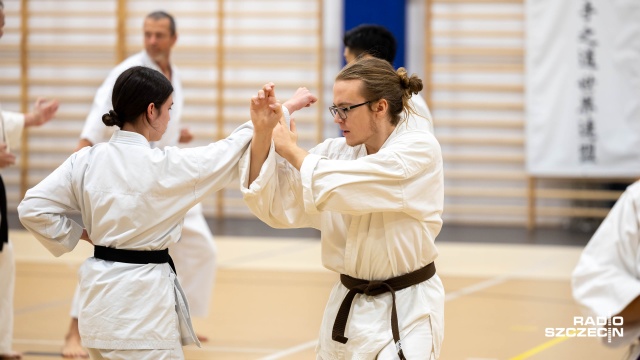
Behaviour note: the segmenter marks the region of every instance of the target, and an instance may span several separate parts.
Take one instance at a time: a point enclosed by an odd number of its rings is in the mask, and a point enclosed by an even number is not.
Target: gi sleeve
[[[319,228],[318,221],[306,213],[302,201],[302,186],[299,172],[285,160],[276,154],[273,141],[268,156],[260,171],[259,175],[249,187],[248,181],[250,166],[251,148],[247,149],[240,162],[239,168],[240,172],[240,186],[245,202],[253,214],[266,224],[274,228],[299,228],[308,227]]]
[[[22,131],[24,127],[25,118],[24,114],[12,112],[2,111],[4,137],[5,142],[7,146],[7,151],[11,151],[12,149],[16,149],[20,146],[21,140]]]
[[[432,135],[423,131],[403,133],[376,153],[353,160],[341,160],[325,159],[317,155],[311,154],[305,158],[300,169],[303,189],[304,206],[307,213],[313,214],[323,211],[330,211],[352,215],[359,215],[375,212],[409,212],[414,198],[422,198],[426,192],[430,191],[429,184],[440,187],[442,163],[440,148]]]
[[[195,164],[198,168],[198,177],[194,191],[197,202],[202,200],[206,194],[220,190],[237,180],[237,167],[241,157],[247,148],[253,134],[253,127],[252,122],[248,121],[237,128],[226,138],[203,147],[181,149],[185,155],[185,161],[195,160]]]
[[[78,210],[77,198],[73,190],[72,179],[73,162],[77,153],[68,158],[64,163],[37,185],[29,190],[18,207],[19,218],[24,227],[54,255],[59,256],[72,250],[77,244],[83,232],[83,227],[68,217],[65,213],[69,211]]]

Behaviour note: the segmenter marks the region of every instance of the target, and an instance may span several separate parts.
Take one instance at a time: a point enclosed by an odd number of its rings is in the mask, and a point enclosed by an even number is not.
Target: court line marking
[[[451,301],[467,295],[475,293],[483,290],[503,283],[507,281],[512,279],[512,276],[506,275],[497,276],[463,288],[453,291],[449,293],[445,294],[445,302]]]
[[[283,350],[259,359],[257,360],[275,360],[293,354],[315,347],[318,341],[317,339]]]
[[[558,337],[553,339],[539,345],[520,354],[510,358],[509,360],[522,360],[530,358],[530,357],[539,353],[547,349],[565,341],[569,339],[569,337]]]
[[[189,351],[199,352],[202,350],[214,352],[240,353],[245,353],[266,354],[271,353],[278,350],[271,348],[254,348],[246,347],[248,348],[239,347],[215,346],[203,346],[200,348],[190,348],[192,349],[187,348],[184,350]]]
[[[55,300],[35,305],[23,307],[19,309],[14,309],[14,316],[23,315],[32,312],[39,311],[60,306],[66,306],[71,307],[72,298],[67,298],[65,299]]]

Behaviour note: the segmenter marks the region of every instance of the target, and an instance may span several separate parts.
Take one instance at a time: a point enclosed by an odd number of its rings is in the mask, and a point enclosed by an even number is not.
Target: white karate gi
[[[5,243],[0,254],[0,354],[9,354],[12,350],[13,322],[13,305],[15,278],[15,264],[12,246],[11,242]],[[19,113],[0,111],[0,135],[3,131],[8,151],[11,147],[16,148],[20,143],[21,134],[24,127],[24,115]],[[0,142],[4,142],[1,138]]]
[[[433,134],[434,133],[434,129],[432,116],[428,107],[424,99],[418,94],[413,94],[409,101],[418,115],[422,117],[417,117],[411,113],[410,117],[414,117],[416,122],[420,127],[425,126],[425,128]]]
[[[133,250],[162,250],[181,240],[183,217],[188,210],[212,192],[222,188],[238,177],[236,165],[251,139],[253,130],[250,121],[237,129],[227,138],[204,147],[181,149],[176,147],[152,148],[142,135],[132,132],[117,130],[109,142],[85,148],[74,154],[49,176],[27,192],[18,209],[22,224],[54,255],[59,256],[72,250],[78,242],[83,227],[65,215],[68,210],[79,210],[89,236],[96,245]],[[79,271],[80,297],[79,328],[83,346],[88,348],[123,350],[166,349],[175,352],[176,343],[199,343],[192,329],[188,308],[178,281],[168,264],[133,264],[105,261],[91,257],[84,262]]]
[[[257,179],[247,188],[250,161],[250,149],[246,152],[240,163],[241,187],[245,201],[253,213],[273,228],[312,227],[321,230],[322,260],[324,266],[334,272],[366,280],[384,280],[418,270],[435,260],[438,254],[434,242],[441,228],[443,205],[443,168],[440,145],[424,125],[425,119],[419,125],[413,117],[399,124],[376,155],[367,155],[364,145],[349,147],[343,138],[329,139],[315,147],[305,159],[299,171],[275,154],[273,145]],[[331,334],[337,311],[348,290],[339,281],[333,288],[324,315],[316,351],[320,359],[396,359],[397,355],[392,337],[390,318],[392,296],[389,292],[375,297],[359,295],[354,300],[345,332],[348,341],[345,345],[332,340]],[[434,275],[430,280],[396,292],[400,334],[405,356],[409,359],[438,358],[443,337],[444,315],[444,289],[438,276]]]
[[[186,213],[182,236],[180,241],[170,246],[169,250],[175,264],[179,279],[182,285],[188,300],[192,315],[198,317],[206,317],[208,313],[215,279],[217,250],[209,227],[202,213],[202,204],[197,204]],[[97,91],[89,114],[85,122],[81,137],[90,141],[95,144],[107,141],[114,127],[106,127],[102,121],[102,115],[112,109],[112,95],[113,87],[119,75],[127,69],[136,66],[145,66],[161,72],[160,69],[144,50],[125,60],[112,70],[106,79]],[[153,143],[155,147],[162,148],[166,146],[178,146],[181,128],[180,124],[184,103],[184,99],[179,71],[176,67],[172,66],[173,103],[171,111],[171,120],[165,133],[160,141]],[[78,299],[74,296],[71,311],[71,317],[77,318],[78,310],[75,305]]]
[[[640,294],[640,182],[636,182],[628,187],[616,203],[584,249],[572,276],[572,287],[574,299],[582,306],[586,315],[591,316],[611,317],[617,315]],[[628,345],[637,340],[640,335],[640,325],[630,326],[624,325],[623,337],[612,337],[612,346]],[[637,353],[633,359],[637,358]]]

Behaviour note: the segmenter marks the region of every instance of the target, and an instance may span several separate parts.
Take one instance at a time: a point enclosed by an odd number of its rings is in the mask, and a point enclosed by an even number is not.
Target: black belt
[[[0,177],[0,236],[0,253],[2,251],[4,244],[8,242],[8,230],[7,207],[7,203],[5,186],[1,176]]]
[[[168,249],[158,250],[132,250],[111,248],[102,246],[95,245],[94,248],[94,257],[100,259],[109,261],[118,262],[137,264],[162,263],[169,263],[175,274],[177,274],[172,258],[170,257]]]
[[[368,296],[376,296],[388,292],[392,294],[391,328],[395,345],[399,356],[401,360],[406,360],[403,353],[399,333],[398,319],[397,317],[395,292],[414,285],[421,283],[430,279],[437,272],[433,262],[418,270],[383,281],[371,281],[353,278],[347,275],[341,274],[340,277],[341,282],[349,291],[341,304],[335,320],[332,332],[332,339],[344,344],[349,340],[344,335],[351,306],[356,294],[364,294]]]

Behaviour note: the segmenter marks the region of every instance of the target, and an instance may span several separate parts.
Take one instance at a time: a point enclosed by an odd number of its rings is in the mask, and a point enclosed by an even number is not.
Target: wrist
[[[291,156],[291,164],[300,171],[302,164],[309,153],[305,150],[297,146],[296,146]]]
[[[295,165],[295,161],[298,156],[298,155],[300,148],[294,143],[295,144],[288,145],[281,149],[281,156],[286,159],[290,163]]]
[[[24,119],[24,126],[26,127],[33,126],[36,122],[36,114],[32,113],[26,113]]]
[[[254,128],[253,137],[253,141],[262,141],[266,140],[270,141],[272,137],[272,134],[273,130],[271,129],[258,129]]]

